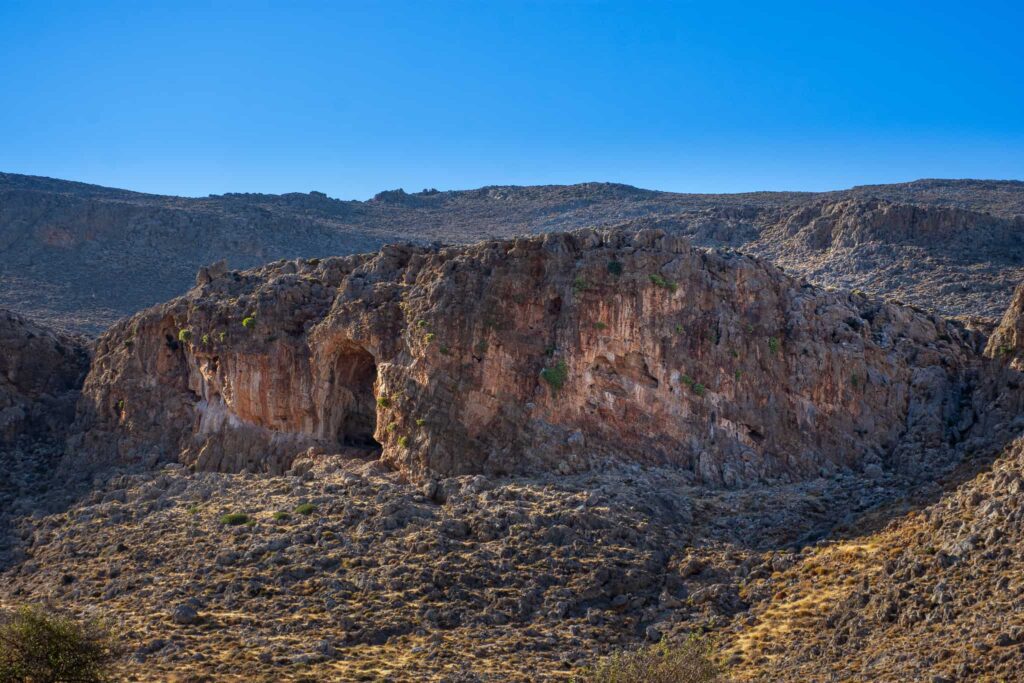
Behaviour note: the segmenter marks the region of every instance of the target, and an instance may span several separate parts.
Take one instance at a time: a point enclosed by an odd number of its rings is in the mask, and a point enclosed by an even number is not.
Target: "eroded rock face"
[[[61,434],[74,418],[75,403],[89,364],[88,352],[82,343],[74,338],[58,335],[11,312],[0,309],[0,447],[13,443],[21,438],[32,440],[53,438]]]
[[[684,465],[702,482],[738,486],[768,479],[816,476],[822,468],[884,464],[911,471],[928,461],[950,457],[950,445],[969,427],[962,414],[983,340],[973,331],[914,309],[820,289],[788,277],[770,265],[732,253],[694,250],[684,239],[651,229],[632,234],[591,230],[450,248],[388,246],[376,254],[308,261],[287,261],[240,273],[207,269],[189,294],[118,324],[101,338],[80,411],[80,426],[88,430],[79,446],[94,453],[115,452],[121,458],[180,458],[203,469],[281,471],[304,449],[381,444],[383,461],[410,476],[586,469],[611,457]]]

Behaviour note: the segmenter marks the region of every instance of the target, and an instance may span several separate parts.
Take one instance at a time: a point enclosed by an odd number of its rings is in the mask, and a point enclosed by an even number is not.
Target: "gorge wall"
[[[956,458],[955,445],[974,421],[970,395],[984,339],[951,321],[861,295],[822,291],[765,263],[733,253],[695,250],[685,240],[653,229],[631,234],[587,230],[450,248],[388,246],[377,253],[318,260],[283,261],[245,272],[229,272],[222,266],[202,270],[191,292],[115,325],[100,339],[80,408],[77,450],[127,460],[179,458],[202,469],[282,471],[303,450],[380,444],[382,461],[414,478],[457,474],[586,469],[610,458],[683,465],[704,483],[738,486],[760,481],[815,476],[824,468],[882,465],[912,472],[924,464]]]
[[[10,311],[0,310],[0,449],[22,439],[33,440],[60,438],[74,417],[76,401],[89,365],[89,355],[83,342],[77,338],[56,334],[29,321]]]

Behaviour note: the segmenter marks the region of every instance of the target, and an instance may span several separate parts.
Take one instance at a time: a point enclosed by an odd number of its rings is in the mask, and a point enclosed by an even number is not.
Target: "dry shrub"
[[[35,607],[23,607],[14,611],[0,612],[0,683],[56,683],[60,682],[97,683],[113,680],[110,667],[118,656],[118,649],[108,630],[96,621],[81,622]]]
[[[712,660],[712,647],[707,639],[693,636],[680,643],[670,644],[665,641],[633,651],[620,651],[605,658],[582,675],[580,683],[714,683],[721,680],[721,668]]]

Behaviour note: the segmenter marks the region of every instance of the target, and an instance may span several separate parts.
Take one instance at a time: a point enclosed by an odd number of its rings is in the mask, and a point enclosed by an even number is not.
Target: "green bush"
[[[311,515],[316,512],[317,508],[314,504],[308,502],[298,505],[295,509],[295,513],[301,515],[307,516]]]
[[[426,423],[425,419],[420,418],[416,419],[415,424],[418,426],[424,426]]]
[[[780,347],[780,343],[778,337],[770,337],[768,341],[769,350],[774,354],[778,352]]]
[[[242,321],[242,325],[245,329],[250,330],[255,327],[256,321],[255,316],[247,316]]]
[[[579,679],[580,683],[712,683],[721,680],[721,669],[712,661],[712,648],[704,638],[692,637],[679,644],[671,645],[665,641],[633,651],[623,651],[611,655],[585,671]]]
[[[698,382],[693,384],[691,388],[693,392],[699,396],[703,396],[705,392],[705,388],[704,385]]]
[[[250,521],[250,517],[246,514],[242,513],[228,513],[220,517],[220,523],[224,525],[229,525],[234,526],[246,524]]]
[[[186,343],[190,342],[193,336],[191,330],[187,329],[181,329],[178,334],[178,341],[182,343]]]
[[[436,337],[436,333],[427,333],[425,336],[425,340],[428,344],[432,342]]]
[[[655,286],[674,292],[677,290],[677,284],[667,279],[659,274],[652,274],[648,276],[650,280]]]
[[[612,260],[608,262],[607,267],[608,272],[615,276],[620,276],[623,271],[623,265],[620,261]]]
[[[541,378],[550,385],[556,393],[563,387],[568,377],[568,369],[564,360],[561,360],[551,368],[544,368],[541,372]]]
[[[387,408],[391,406],[391,401],[389,397],[385,396],[381,396],[376,399],[377,405],[382,408]]]
[[[579,276],[574,279],[572,286],[574,292],[578,293],[586,291],[590,288],[588,283],[583,277]]]
[[[403,448],[408,448],[409,440],[407,436],[403,435],[398,438],[397,442],[399,446]]]
[[[111,668],[120,653],[115,640],[104,626],[94,621],[81,622],[34,607],[26,606],[12,612],[0,612],[0,681],[15,683],[42,683],[70,681],[86,683],[94,683],[114,680]]]
[[[290,513],[283,511],[275,511],[271,517],[276,521],[284,521],[290,518]]]

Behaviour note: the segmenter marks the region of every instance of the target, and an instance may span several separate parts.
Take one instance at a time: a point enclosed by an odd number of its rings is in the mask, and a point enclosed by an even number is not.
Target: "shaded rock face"
[[[952,322],[862,296],[821,291],[756,260],[731,253],[696,251],[684,240],[652,229],[633,234],[587,230],[453,248],[387,247],[375,254],[319,260],[284,261],[243,273],[207,269],[189,294],[117,324],[101,338],[80,407],[81,449],[98,454],[113,452],[123,459],[180,458],[202,469],[282,471],[304,449],[381,445],[383,462],[416,479],[440,475],[586,469],[612,458],[683,465],[704,483],[740,486],[764,480],[816,476],[824,468],[885,464],[908,472],[952,455],[952,446],[971,425],[963,417],[983,339]]]
[[[0,310],[0,447],[12,444],[22,438],[31,440],[50,439],[59,436],[74,417],[75,403],[89,364],[88,352],[83,344],[74,338],[57,335],[8,311]]]

